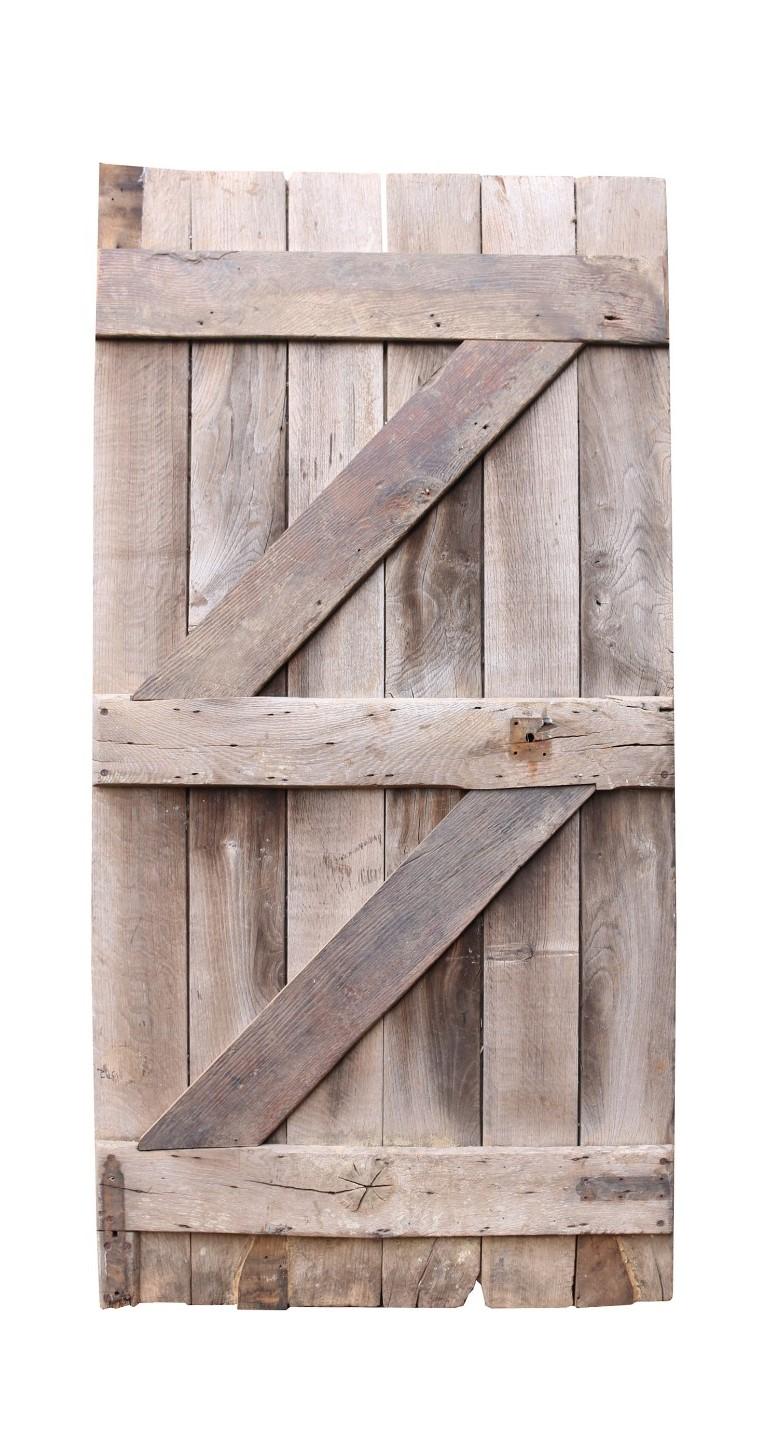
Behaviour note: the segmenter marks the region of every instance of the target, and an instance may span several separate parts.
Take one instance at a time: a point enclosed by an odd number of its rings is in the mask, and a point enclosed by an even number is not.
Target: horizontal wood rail
[[[674,787],[673,703],[670,698],[453,699],[449,698],[319,699],[261,697],[136,701],[126,696],[107,695],[95,698],[93,780],[100,784],[219,785],[267,787],[447,787],[486,789],[590,783],[600,790],[631,787]]]
[[[137,698],[237,696],[256,693],[408,531],[424,516],[510,422],[532,403],[578,353],[580,344],[467,342],[458,347],[444,366],[385,425],[136,691]]]
[[[123,1176],[125,1231],[189,1231],[341,1237],[621,1234],[664,1234],[672,1229],[672,1149],[670,1145],[436,1149],[428,1148],[272,1145],[252,1148],[142,1153],[132,1141],[98,1142],[100,1182],[109,1156],[109,1174]],[[100,1226],[107,1212],[100,1206]]]
[[[651,262],[616,257],[312,253],[290,252],[180,252],[115,249],[100,253],[96,333],[102,337],[183,338],[429,339],[433,342],[470,339],[563,340],[648,344],[665,342],[667,331],[663,260]]]
[[[527,860],[571,817],[593,792],[593,787],[568,787],[467,794],[354,915],[140,1139],[140,1150],[257,1144],[266,1139],[376,1020],[414,984]]]

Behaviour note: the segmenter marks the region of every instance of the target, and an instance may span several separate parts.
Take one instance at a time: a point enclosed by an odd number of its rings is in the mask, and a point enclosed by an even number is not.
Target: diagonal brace
[[[522,413],[580,351],[580,342],[464,342],[435,376],[404,405],[139,688],[137,699],[241,696],[256,693],[518,415]]]
[[[377,1020],[412,986],[514,874],[593,793],[591,785],[469,792],[346,925],[158,1120],[138,1143],[141,1150],[211,1147],[261,1143]]]

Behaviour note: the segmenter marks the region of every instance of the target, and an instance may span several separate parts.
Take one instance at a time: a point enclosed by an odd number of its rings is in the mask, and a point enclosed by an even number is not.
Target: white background
[[[2,324],[3,756],[3,1069],[3,1213],[0,1306],[9,1324],[11,1402],[20,1422],[10,1447],[50,1447],[66,1435],[78,1449],[209,1448],[237,1436],[242,1446],[514,1447],[589,1449],[759,1446],[760,1337],[768,1298],[767,1156],[766,699],[768,261],[767,160],[758,143],[766,78],[754,7],[644,3],[358,4],[110,3],[25,7],[25,20],[5,19]],[[591,1311],[485,1312],[478,1290],[464,1312],[294,1311],[278,1316],[162,1306],[98,1313],[93,1235],[88,914],[92,327],[98,160],[177,167],[665,175],[669,188],[674,453],[679,911],[676,1290],[673,1304]]]

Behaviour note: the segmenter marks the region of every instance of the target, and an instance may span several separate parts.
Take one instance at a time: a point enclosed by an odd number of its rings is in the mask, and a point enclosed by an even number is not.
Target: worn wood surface
[[[674,910],[673,804],[670,794],[624,792],[591,804],[583,816],[582,868],[581,1143],[649,1138],[671,1139],[673,1112]],[[583,692],[632,691],[669,694],[672,688],[668,357],[665,350],[596,350],[590,352],[579,367],[581,435],[582,688]],[[577,183],[578,248],[582,251],[661,255],[666,245],[664,184],[650,179],[583,179]],[[576,1294],[578,1305],[614,1304],[643,1297],[658,1300],[671,1295],[670,1258],[663,1250],[621,1240],[617,1245],[578,1244]]]
[[[342,462],[331,447],[332,467],[325,467],[325,476],[337,475],[325,488],[304,491],[310,500],[261,560],[255,563],[168,659],[144,681],[135,695],[141,698],[254,694],[454,483],[509,422],[531,404],[573,358],[581,345],[566,343],[517,343],[469,342],[457,349],[443,368],[360,450],[336,472]],[[299,407],[309,413],[321,407],[318,391],[301,393]],[[310,344],[295,344],[290,350],[290,360],[307,353]],[[335,344],[316,356],[343,359]],[[358,345],[374,357],[376,345]],[[364,406],[365,392],[355,398],[356,407]],[[353,408],[353,396],[346,391],[344,401]],[[292,406],[289,448],[295,419]]]
[[[289,1291],[288,1272],[289,1246],[287,1237],[276,1235],[250,1237],[246,1255],[238,1269],[234,1300],[240,1310],[286,1310],[289,1305]]]
[[[324,253],[322,249],[308,252],[197,251],[194,255],[161,251],[107,251],[100,255],[96,332],[101,336],[216,338],[234,337],[396,340],[574,340],[658,344],[666,339],[665,279],[661,260],[589,259],[574,256],[416,255],[415,236],[400,232],[404,253]],[[478,251],[479,237],[474,237],[472,252]]]
[[[419,700],[421,696],[478,696],[481,691],[481,528],[482,510],[481,467],[478,463],[400,544],[386,562],[386,702],[381,717],[394,723],[400,714],[396,697]],[[481,928],[477,919],[384,1020],[383,1138],[390,1144],[478,1144],[480,1112]],[[470,176],[425,176],[406,174],[387,178],[388,245],[421,261],[425,251],[472,254],[480,247],[479,177]],[[408,1238],[383,1243],[383,1305],[462,1306],[477,1280],[480,1257],[479,1241]],[[458,793],[445,791],[389,791],[386,795],[385,836],[386,871],[391,873],[456,803]],[[394,414],[451,355],[452,345],[429,343],[390,346],[387,352],[388,411]]]
[[[130,1229],[184,1228],[257,1235],[265,1233],[313,1238],[472,1237],[489,1234],[538,1236],[621,1232],[661,1235],[671,1229],[672,1151],[670,1144],[591,1147],[470,1147],[454,1148],[343,1146],[268,1146],[144,1154],[132,1142],[101,1142],[97,1152],[119,1168],[125,1183],[125,1222]]]
[[[579,555],[577,378],[573,364],[488,453],[485,462],[485,687],[487,694],[578,691],[579,681]],[[490,907],[485,920],[484,1144],[562,1144],[577,1140],[579,939],[578,818],[573,819]],[[574,185],[571,178],[485,177],[482,194],[484,246],[492,252],[574,254]],[[484,1241],[482,1283],[487,1304],[495,1307],[572,1304],[575,1239]]]
[[[603,343],[569,346],[508,427],[501,367],[492,408],[497,439],[481,460],[470,433],[492,420],[472,410],[444,462],[435,463],[447,410],[433,370],[484,345],[452,348],[452,321],[469,302],[481,235],[487,273],[565,276],[564,270],[651,278],[664,339],[665,204],[662,183],[640,179],[583,179],[478,178],[403,176],[388,181],[389,326],[419,317],[431,270],[441,304],[415,342],[381,343],[270,341],[259,331],[220,342],[196,324],[192,343],[117,341],[97,344],[96,640],[94,978],[100,1206],[99,1258],[103,1305],[178,1299],[260,1308],[299,1305],[460,1306],[480,1271],[489,1306],[628,1304],[671,1296],[670,1194],[655,1220],[639,1221],[637,1208],[661,1189],[607,1165],[580,1179],[583,1220],[536,1222],[538,1179],[550,1207],[553,1164],[510,1193],[496,1173],[485,1206],[519,1203],[524,1222],[420,1220],[438,1208],[471,1205],[467,1164],[425,1185],[424,1165],[377,1178],[379,1155],[465,1155],[479,1136],[479,1066],[483,1063],[483,1155],[659,1152],[655,1176],[670,1177],[673,1040],[673,811],[673,743],[667,350],[623,345],[630,310],[606,319]],[[607,787],[561,828],[486,909],[484,1056],[479,1059],[475,928],[469,925],[303,1101],[265,1147],[191,1151],[138,1151],[135,1140],[194,1075],[245,1026],[259,1025],[282,982],[332,951],[380,885],[457,800],[458,792],[560,782]],[[380,270],[379,178],[297,176],[286,216],[283,178],[106,167],[100,171],[99,243],[108,250],[144,248],[184,280],[210,272],[190,251],[267,253],[285,248],[287,224],[296,268]],[[353,484],[337,512],[275,560],[278,537],[353,460]],[[408,400],[428,410],[430,456],[415,453],[401,425],[358,476],[356,452]],[[214,670],[206,677],[195,654],[243,578],[249,587],[244,634],[216,633]],[[251,1155],[306,1154],[311,1160],[255,1189]],[[372,559],[355,561],[335,600],[326,591],[364,535]],[[489,344],[501,348],[539,368],[549,343]],[[483,306],[493,329],[512,318],[503,285]],[[328,291],[311,302],[323,329],[340,302]],[[552,285],[536,325],[551,329],[560,300]],[[347,293],[348,315],[365,330],[367,300]],[[256,639],[251,628],[266,590],[277,591]],[[378,975],[393,918],[374,931]],[[212,270],[220,279],[240,263],[218,258]],[[435,887],[436,913],[458,895]],[[292,813],[285,838],[282,803],[288,787]],[[254,1140],[247,1101],[239,1125]],[[452,296],[440,280],[454,262]]]
[[[285,982],[285,797],[281,792],[209,791],[189,794],[189,1002],[190,1076],[195,1079],[278,992]],[[188,627],[193,630],[222,596],[264,552],[285,527],[286,344],[237,342],[193,344],[190,386],[190,493]],[[191,240],[193,247],[252,248],[286,246],[286,187],[280,173],[193,173],[191,179]],[[260,1303],[260,1279],[266,1306],[276,1304],[275,1260],[231,1237],[194,1235],[191,1244],[192,1301]]]
[[[248,1143],[260,1143],[378,1019],[397,1001],[469,924],[503,885],[593,793],[590,786],[467,794],[302,971],[296,975],[253,1023],[139,1140],[143,1150],[244,1143],[238,1129],[248,1123]]]
[[[600,791],[626,786],[674,787],[674,716],[671,698],[478,698],[470,692],[461,699],[428,697],[326,698],[271,697],[142,701],[112,694],[95,698],[93,782],[108,784],[138,783],[270,787],[451,787],[470,789],[591,782]],[[405,692],[411,683],[403,662],[413,654],[415,684],[421,655],[430,687],[442,685],[432,665],[440,641],[451,636],[451,616],[440,613],[440,627],[427,610],[419,619],[437,638],[429,652],[420,651],[420,632],[413,627],[403,656],[391,655],[399,672],[393,683]],[[440,566],[452,569],[450,521],[430,522],[426,538],[412,537],[429,564],[435,548]],[[387,567],[394,589],[388,593],[388,617],[408,619],[411,596],[394,572],[407,572],[395,553]],[[471,513],[468,500],[461,500],[461,522]],[[416,808],[423,799],[411,793],[408,800]],[[438,508],[447,511],[449,499]]]
[[[382,796],[351,791],[315,792],[289,792],[287,880],[288,968],[290,978],[299,973],[365,903],[383,879]],[[288,499],[290,524],[301,518],[340,469],[344,469],[382,426],[384,403],[383,352],[378,344],[291,344],[289,350],[289,393],[290,403]],[[288,686],[293,697],[383,695],[383,570],[379,566],[288,664]],[[378,1025],[354,1047],[288,1120],[289,1142],[382,1143],[382,1032]],[[377,250],[382,246],[379,179],[371,175],[301,174],[289,181],[289,240],[292,248]],[[381,1290],[381,1248],[370,1242],[323,1243],[299,1240],[288,1247],[288,1294],[292,1305],[379,1305]]]
[[[184,789],[147,787],[116,794],[95,792],[93,807],[93,971],[96,1134],[136,1137],[187,1084],[186,795]],[[94,689],[129,693],[185,634],[187,523],[187,403],[188,347],[184,343],[97,343],[95,404]],[[190,1299],[189,1236],[149,1235],[130,1253],[139,1269],[141,1300]],[[149,171],[144,178],[142,240],[147,246],[186,246],[190,210],[183,186],[168,187],[166,173]],[[129,219],[109,222],[111,241],[118,241],[121,226],[139,227],[135,206]]]
[[[100,164],[99,174],[98,245],[100,249],[125,248],[140,248],[142,243],[142,220],[144,169],[138,166]]]

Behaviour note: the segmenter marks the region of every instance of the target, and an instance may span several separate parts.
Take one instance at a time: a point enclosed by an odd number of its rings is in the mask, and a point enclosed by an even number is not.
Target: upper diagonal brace
[[[375,436],[134,694],[138,698],[254,695],[509,424],[547,387],[580,350],[581,344],[466,342],[457,349],[448,362]]]
[[[145,1150],[260,1143],[266,1138],[373,1024],[416,982],[523,864],[547,841],[593,792],[592,786],[469,792],[337,934],[146,1133],[138,1147]]]

